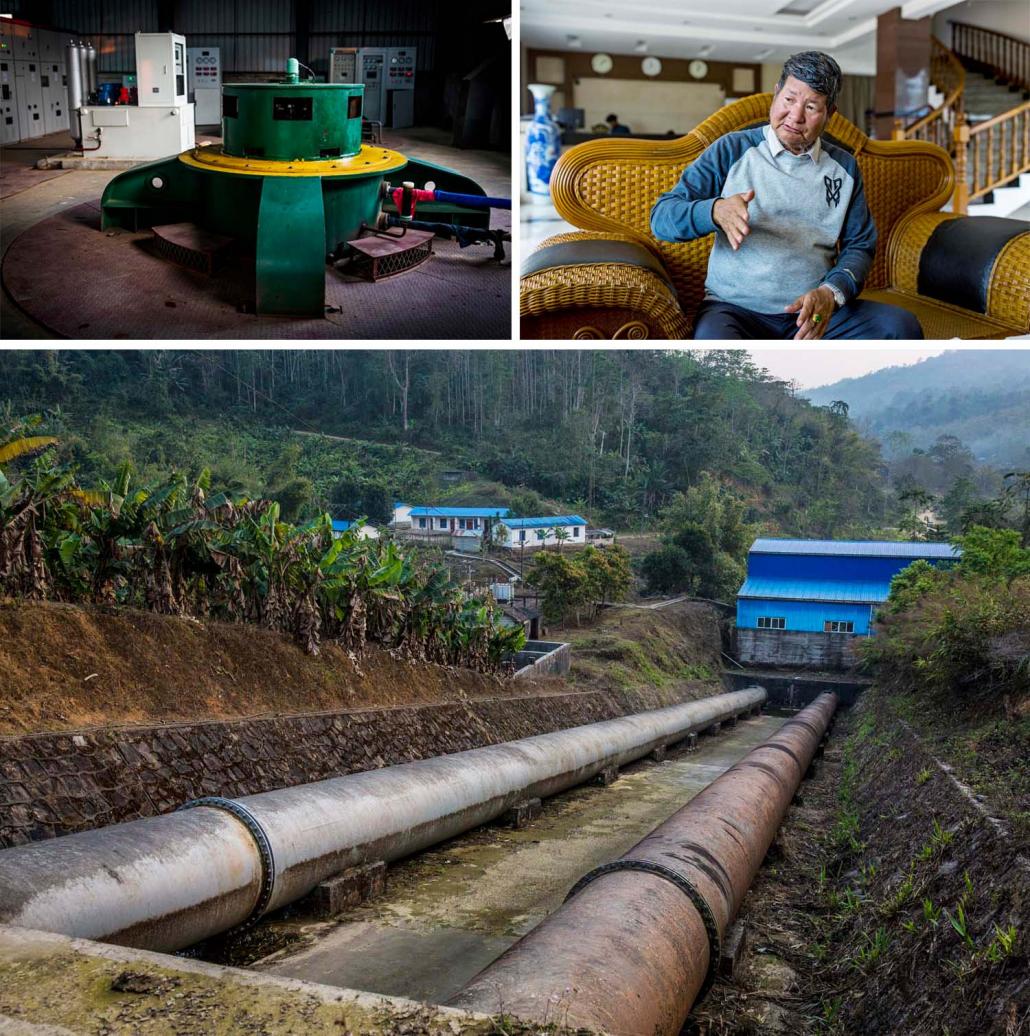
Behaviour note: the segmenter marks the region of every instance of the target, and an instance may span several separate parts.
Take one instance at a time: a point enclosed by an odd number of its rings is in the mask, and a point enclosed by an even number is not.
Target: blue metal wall
[[[823,632],[823,623],[828,620],[854,622],[854,633],[864,635],[869,634],[872,606],[865,604],[837,604],[818,602],[751,599],[737,598],[737,626],[743,628],[757,628],[758,617],[785,617],[787,631]]]
[[[865,582],[889,582],[892,577],[912,563],[911,559],[892,557],[870,557],[750,553],[748,559],[748,576],[797,580],[851,580]]]

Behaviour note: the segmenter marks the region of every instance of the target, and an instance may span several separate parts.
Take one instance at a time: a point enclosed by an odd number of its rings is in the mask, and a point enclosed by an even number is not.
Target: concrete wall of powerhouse
[[[794,667],[840,671],[852,668],[857,662],[856,645],[860,637],[848,634],[738,628],[735,632],[737,648],[736,658],[744,665],[778,667]]]

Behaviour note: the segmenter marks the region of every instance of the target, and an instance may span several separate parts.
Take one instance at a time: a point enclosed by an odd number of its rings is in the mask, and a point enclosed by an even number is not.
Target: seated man
[[[767,125],[724,135],[684,171],[678,186],[658,198],[651,212],[651,229],[658,239],[674,242],[689,241],[716,232],[702,302],[695,321],[695,339],[922,339],[919,320],[902,308],[857,299],[875,254],[876,230],[867,206],[858,164],[850,152],[819,138],[834,109],[841,82],[841,69],[830,56],[817,52],[803,52],[788,58],[776,88]]]

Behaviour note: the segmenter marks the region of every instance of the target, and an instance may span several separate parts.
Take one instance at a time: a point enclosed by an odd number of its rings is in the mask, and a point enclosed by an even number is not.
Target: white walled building
[[[586,543],[587,520],[577,515],[549,517],[503,518],[497,525],[495,536],[496,545],[514,549],[533,548],[557,545],[559,543],[580,547]],[[557,530],[562,530],[564,536],[560,537]]]

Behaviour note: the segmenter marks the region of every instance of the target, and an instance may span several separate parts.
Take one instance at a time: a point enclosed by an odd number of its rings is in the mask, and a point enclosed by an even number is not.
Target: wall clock
[[[613,60],[610,55],[603,53],[597,53],[592,56],[591,61],[591,68],[596,74],[603,75],[609,73],[613,66]]]
[[[708,72],[708,67],[707,63],[701,60],[692,60],[688,66],[688,71],[692,78],[700,80],[704,78]]]
[[[657,57],[649,56],[642,60],[641,65],[642,72],[646,75],[651,77],[659,75],[662,70],[662,63]]]

